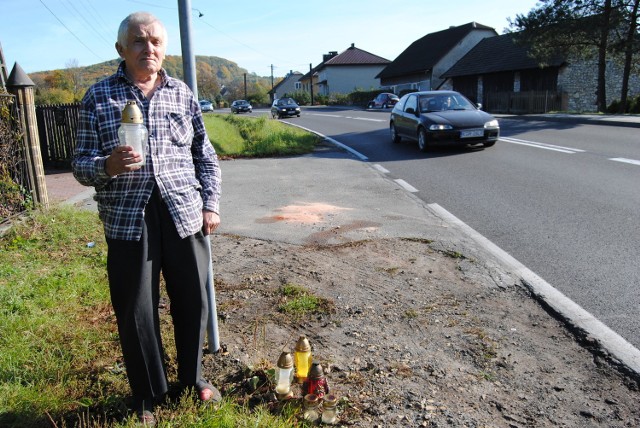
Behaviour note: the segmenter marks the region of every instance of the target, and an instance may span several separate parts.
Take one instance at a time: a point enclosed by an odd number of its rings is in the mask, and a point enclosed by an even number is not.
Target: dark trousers
[[[209,250],[202,232],[183,239],[179,237],[172,219],[156,188],[146,208],[141,241],[131,241],[107,239],[108,249],[107,267],[112,304],[115,311],[126,370],[134,398],[149,403],[165,394],[169,390],[164,361],[164,351],[161,339],[158,309],[160,272],[164,277],[170,302],[170,313],[173,321],[178,367],[178,380],[184,386],[194,386],[201,378],[202,351],[208,311],[205,286],[208,272]]]

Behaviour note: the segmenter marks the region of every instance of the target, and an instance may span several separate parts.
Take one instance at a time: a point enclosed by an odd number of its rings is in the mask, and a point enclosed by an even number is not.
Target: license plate
[[[484,135],[484,129],[472,129],[470,130],[465,130],[461,131],[460,136],[460,138],[464,138],[483,137]]]

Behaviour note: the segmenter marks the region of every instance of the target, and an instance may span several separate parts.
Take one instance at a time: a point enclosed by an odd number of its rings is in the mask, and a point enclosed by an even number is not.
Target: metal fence
[[[32,184],[28,174],[20,115],[15,96],[11,94],[0,94],[0,186],[1,190],[0,205],[0,222],[24,211],[28,208],[32,200],[30,191]]]
[[[552,111],[559,111],[567,109],[566,94],[560,92],[546,91],[529,91],[525,92],[502,92],[488,93],[484,95],[483,109],[490,112],[495,113],[528,114],[533,114],[546,113]]]
[[[45,167],[56,168],[70,168],[72,158],[76,143],[76,131],[79,117],[80,103],[73,104],[51,105],[44,105],[36,106],[36,116],[42,157]]]

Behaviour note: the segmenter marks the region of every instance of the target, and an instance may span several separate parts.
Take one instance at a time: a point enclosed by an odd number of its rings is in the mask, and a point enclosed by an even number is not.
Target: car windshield
[[[237,105],[243,105],[247,104],[247,101],[241,100],[242,101],[237,101]]]
[[[450,110],[473,110],[476,108],[465,98],[456,94],[443,94],[441,95],[425,95],[420,97],[419,103],[421,112],[428,112]]]
[[[282,106],[287,105],[296,105],[296,103],[293,99],[289,98],[283,98],[285,99],[281,99],[278,101],[278,105]]]

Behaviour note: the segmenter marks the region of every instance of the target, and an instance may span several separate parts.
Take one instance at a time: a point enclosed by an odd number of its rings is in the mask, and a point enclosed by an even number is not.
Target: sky
[[[249,72],[262,76],[282,77],[291,71],[305,72],[322,62],[322,55],[332,51],[342,52],[353,44],[358,48],[392,61],[413,42],[428,34],[474,21],[492,27],[501,35],[509,26],[508,19],[520,14],[526,14],[537,5],[537,0],[334,0],[285,2],[269,0],[191,0],[192,24],[192,48],[195,55],[218,56],[234,62]],[[181,55],[180,29],[178,14],[178,0],[0,0],[0,41],[9,73],[16,62],[28,73],[67,68],[73,65],[86,66],[118,58],[114,45],[119,24],[130,12],[147,11],[157,16],[166,26],[169,36],[167,55]]]

